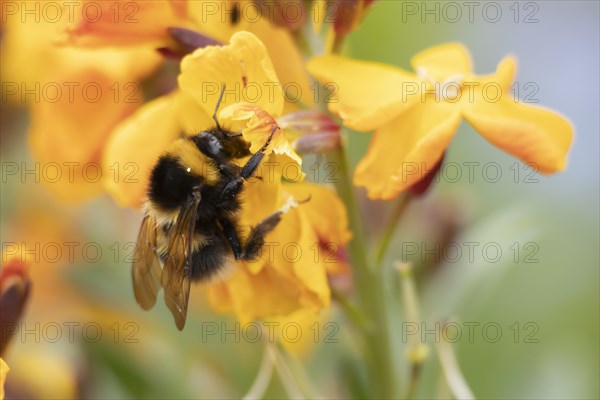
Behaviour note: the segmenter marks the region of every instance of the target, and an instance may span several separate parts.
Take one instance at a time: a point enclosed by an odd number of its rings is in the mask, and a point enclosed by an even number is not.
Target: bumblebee
[[[224,86],[213,116],[216,127],[193,136],[182,138],[172,143],[160,157],[151,172],[144,217],[139,231],[132,268],[134,294],[139,305],[147,310],[154,306],[160,288],[164,288],[164,301],[173,315],[177,328],[182,331],[186,320],[191,281],[206,281],[221,274],[237,260],[251,260],[257,258],[264,243],[265,236],[275,228],[287,210],[298,203],[289,204],[251,228],[246,240],[241,240],[237,217],[241,206],[238,197],[244,187],[244,182],[254,174],[264,156],[274,134],[278,127],[274,126],[262,148],[254,154],[250,154],[250,144],[243,139],[241,135],[221,128],[216,116],[224,91]],[[233,161],[250,157],[242,168]]]

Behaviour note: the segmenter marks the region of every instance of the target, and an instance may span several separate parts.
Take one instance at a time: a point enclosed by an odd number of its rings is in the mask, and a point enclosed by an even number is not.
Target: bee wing
[[[146,215],[142,222],[137,241],[133,260],[132,271],[133,284],[135,297],[138,303],[143,309],[147,310],[153,307],[156,301],[157,294],[161,287],[160,282],[161,269],[160,260],[156,252],[157,232],[157,228],[153,217]]]
[[[175,320],[177,326],[179,330],[183,329],[186,320],[191,280],[191,268],[193,248],[192,247],[192,240],[195,227],[197,211],[200,201],[200,196],[198,192],[195,192],[182,208],[176,222],[171,231],[167,252],[167,256],[162,273],[161,279],[164,292],[164,297],[165,303],[170,310]]]

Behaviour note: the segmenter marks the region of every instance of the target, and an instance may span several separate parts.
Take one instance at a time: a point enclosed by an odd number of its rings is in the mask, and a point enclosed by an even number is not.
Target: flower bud
[[[30,288],[30,280],[27,273],[25,263],[14,257],[7,260],[2,267],[0,275],[0,354],[3,354],[12,336],[17,333],[17,324],[22,314],[29,296]]]
[[[424,195],[429,188],[432,183],[442,167],[445,156],[445,152],[440,159],[432,169],[428,171],[425,175],[421,180],[417,182],[408,189],[413,196],[420,196]]]
[[[278,119],[278,124],[286,131],[289,136],[296,138],[292,144],[295,151],[300,154],[313,154],[322,153],[340,146],[340,128],[338,124],[328,116],[318,111],[312,110],[307,111],[302,111],[290,114]]]
[[[333,16],[335,36],[342,37],[353,31],[360,22],[366,10],[374,0],[336,0]]]
[[[222,45],[222,43],[213,38],[190,29],[179,27],[169,27],[168,31],[171,37],[174,39],[175,43],[174,47],[164,47],[157,49],[161,54],[167,58],[181,58],[197,49],[212,45]]]

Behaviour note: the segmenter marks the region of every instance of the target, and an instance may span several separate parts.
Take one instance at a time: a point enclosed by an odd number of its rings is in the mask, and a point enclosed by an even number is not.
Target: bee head
[[[222,152],[225,154],[227,158],[242,158],[250,155],[250,143],[244,140],[241,133],[237,133],[224,129],[215,128],[207,132],[208,133],[218,140],[222,148]]]

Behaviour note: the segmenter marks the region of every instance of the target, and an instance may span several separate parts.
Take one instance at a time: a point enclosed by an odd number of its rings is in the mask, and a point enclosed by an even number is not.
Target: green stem
[[[305,370],[297,358],[284,347],[281,342],[276,342],[275,346],[277,353],[277,357],[294,378],[303,395],[308,399],[321,398],[311,383]]]
[[[295,375],[286,362],[281,353],[281,351],[277,344],[267,343],[267,350],[277,373],[284,388],[287,394],[290,399],[309,399],[313,398],[310,392],[301,380]]]
[[[400,221],[412,198],[411,193],[406,193],[396,204],[393,214],[388,223],[376,251],[375,262],[376,266],[380,267],[383,261],[390,243],[399,221]]]
[[[351,303],[349,299],[332,286],[331,288],[331,292],[333,299],[337,302],[347,315],[354,323],[359,329],[363,330],[367,329],[369,321],[357,307]]]
[[[418,296],[413,276],[413,269],[410,263],[395,262],[395,268],[401,279],[401,284],[406,322],[419,325],[422,321],[420,314]],[[416,336],[411,336],[408,343],[407,352],[408,360],[410,364],[410,377],[407,392],[405,398],[409,400],[414,397],[422,370],[422,366],[428,356],[429,350],[426,344],[420,342]]]
[[[269,348],[265,345],[265,350],[262,362],[255,380],[245,396],[241,399],[245,400],[249,400],[262,399],[264,396],[271,380],[274,364],[274,360],[270,352]]]
[[[382,274],[370,265],[366,249],[366,241],[363,230],[358,206],[350,179],[349,169],[343,149],[340,147],[329,154],[330,159],[337,165],[340,175],[336,183],[336,188],[347,208],[349,216],[349,222],[353,235],[352,239],[347,248],[350,256],[357,290],[359,305],[364,315],[369,317],[369,322],[363,329],[365,341],[369,346],[369,354],[367,355],[370,366],[368,370],[373,389],[372,397],[396,398],[398,393],[396,370],[392,353],[390,332],[385,303],[385,293]]]
[[[411,366],[410,376],[407,393],[405,397],[406,400],[410,400],[414,398],[418,384],[422,369],[422,363],[413,363]]]

